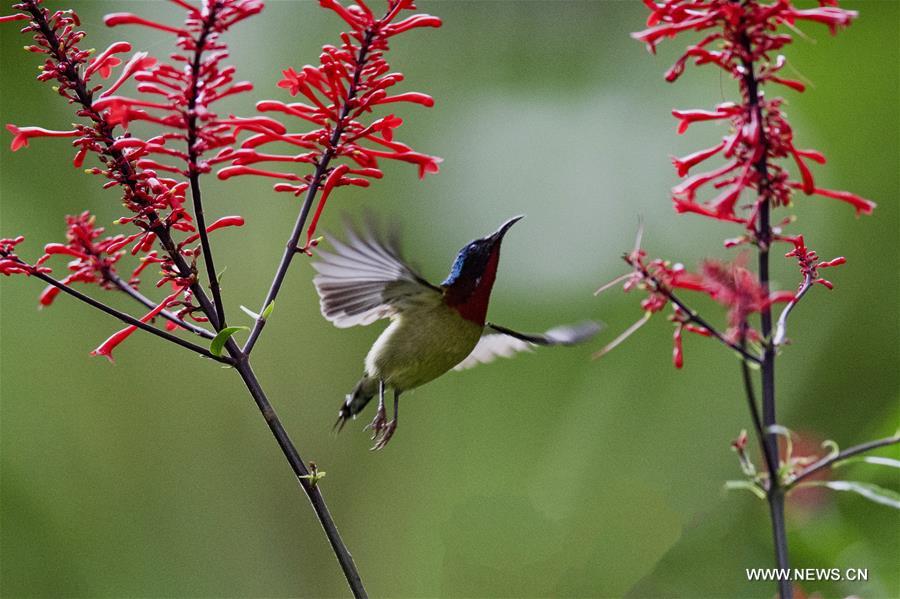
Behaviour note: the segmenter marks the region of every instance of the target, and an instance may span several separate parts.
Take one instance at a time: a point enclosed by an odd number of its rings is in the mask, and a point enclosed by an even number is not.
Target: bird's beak
[[[507,231],[517,222],[522,219],[526,215],[519,215],[509,219],[500,226],[497,231],[496,231],[488,237],[495,242],[502,240]]]

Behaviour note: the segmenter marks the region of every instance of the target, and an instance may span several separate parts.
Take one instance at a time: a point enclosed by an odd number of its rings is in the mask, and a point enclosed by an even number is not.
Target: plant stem
[[[770,480],[778,476],[778,469],[777,462],[768,449],[768,445],[765,442],[765,435],[754,389],[751,371],[749,366],[746,360],[742,360],[741,363],[743,381],[747,400],[759,444],[762,449],[768,470]],[[742,326],[742,333],[740,347],[745,347],[746,341],[743,331],[747,327],[746,323]]]
[[[357,94],[359,83],[373,36],[372,31],[368,31],[362,41],[356,63],[353,81],[350,87],[339,118],[330,140],[329,146],[323,154],[318,163],[299,214],[285,248],[265,300],[260,309],[260,315],[276,299],[298,247],[299,240],[314,199],[331,161],[344,130],[345,121],[352,109],[352,104]],[[266,322],[261,316],[256,321],[246,342],[242,349],[244,353],[249,355],[256,343]]]
[[[156,306],[155,302],[141,293],[111,270],[106,269],[103,274],[106,279],[122,291],[140,303],[147,307],[152,309]],[[195,334],[210,340],[214,338],[215,334],[202,327],[178,317],[177,315],[167,310],[163,310],[158,314],[162,317]]]
[[[777,435],[771,428],[777,423],[775,376],[775,347],[772,341],[772,313],[770,305],[765,305],[760,313],[760,324],[763,341],[763,353],[761,367],[762,391],[762,422],[765,433],[764,448],[777,469],[771,473],[767,493],[777,568],[789,569],[788,547],[784,514],[784,491],[777,468],[780,463]],[[744,27],[740,37],[745,56],[743,62],[744,69],[743,90],[746,102],[754,117],[758,126],[759,143],[762,149],[754,165],[758,178],[757,190],[758,196],[757,202],[759,223],[756,232],[756,243],[758,250],[758,278],[765,294],[770,294],[769,252],[772,239],[770,216],[771,211],[768,166],[768,155],[765,119],[760,101],[758,83],[752,58],[753,52],[752,43]],[[793,599],[792,583],[786,579],[779,579],[778,584],[780,599]]]
[[[331,516],[324,499],[317,485],[312,484],[309,478],[299,478],[309,475],[309,470],[303,461],[253,372],[247,354],[241,354],[236,359],[235,367],[255,401],[260,411],[308,498],[319,520],[336,556],[354,597],[363,598],[368,597],[352,556],[343,541]]]
[[[647,269],[642,266],[636,266],[644,279],[652,282],[654,286],[654,290],[661,293],[679,308],[687,317],[689,321],[709,331],[712,336],[736,352],[746,361],[750,361],[761,365],[761,361],[759,357],[749,352],[743,347],[730,341],[719,331],[695,311],[688,306],[656,277],[651,274]]]
[[[44,273],[34,270],[31,275],[55,287],[61,291],[85,303],[130,325],[147,332],[206,357],[222,363],[231,364],[231,359],[216,356],[207,349],[152,326],[80,292]]]
[[[875,449],[900,443],[900,432],[893,436],[860,444],[844,450],[833,456],[827,456],[815,462],[793,476],[785,482],[785,488],[789,488],[815,473],[836,463],[856,455],[870,451]]]
[[[196,41],[191,66],[191,82],[186,113],[187,125],[188,169],[194,212],[201,244],[209,287],[212,294],[218,320],[218,330],[226,326],[224,305],[222,300],[220,286],[206,227],[199,181],[200,174],[197,165],[200,155],[197,148],[198,139],[196,107],[201,73],[201,64],[207,38],[216,19],[219,2],[213,1],[207,3],[209,11],[203,20],[201,31]]]
[[[786,341],[787,319],[794,308],[811,288],[813,284],[812,275],[806,274],[800,287],[794,298],[787,304],[781,313],[777,321],[775,333],[771,344],[776,347],[780,346]]]

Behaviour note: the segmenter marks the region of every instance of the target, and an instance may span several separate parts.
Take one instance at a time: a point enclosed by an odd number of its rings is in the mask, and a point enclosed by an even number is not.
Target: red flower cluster
[[[234,123],[237,127],[255,133],[231,156],[233,165],[218,172],[221,180],[238,175],[254,175],[284,180],[273,187],[277,191],[312,196],[321,189],[322,193],[307,233],[307,249],[312,243],[318,219],[332,189],[342,185],[368,186],[371,179],[382,178],[379,159],[397,160],[417,165],[420,177],[437,171],[440,159],[413,151],[409,146],[394,140],[394,130],[404,122],[393,114],[367,121],[363,118],[379,106],[398,103],[411,103],[431,107],[434,100],[425,94],[409,92],[390,95],[388,90],[403,80],[403,74],[392,72],[384,57],[391,37],[418,27],[440,27],[440,18],[424,14],[416,14],[397,20],[402,11],[416,9],[412,0],[389,0],[386,14],[379,19],[363,0],[346,7],[335,0],[319,0],[322,6],[332,10],[349,25],[351,31],[341,34],[341,46],[324,45],[318,67],[308,65],[298,70],[290,68],[283,71],[284,78],[277,84],[293,96],[302,96],[306,101],[289,103],[273,100],[259,102],[256,107],[260,112],[285,114],[313,124],[317,128],[307,133],[288,133],[288,128],[272,118],[243,119]],[[257,168],[251,165],[267,162],[310,164],[315,171],[306,175]],[[266,154],[259,149],[275,142],[299,148],[299,154]],[[347,160],[335,167],[331,162],[342,158]]]
[[[756,275],[743,266],[744,257],[739,257],[735,262],[723,263],[711,260],[705,261],[702,266],[702,278],[704,282],[704,290],[710,297],[728,308],[728,331],[726,335],[731,341],[737,341],[742,334],[752,341],[758,341],[761,337],[747,324],[750,314],[759,313],[779,302],[790,302],[794,297],[794,293],[783,291],[770,293],[761,285]]]
[[[822,1],[820,7],[806,10],[797,9],[789,0],[780,0],[767,4],[754,0],[735,2],[728,0],[670,0],[660,3],[644,0],[651,11],[646,30],[633,34],[634,38],[647,44],[652,52],[660,41],[686,31],[713,31],[689,48],[665,75],[668,81],[674,81],[683,73],[686,63],[692,58],[697,65],[714,64],[740,83],[742,104],[723,103],[710,110],[674,110],[673,114],[679,121],[678,133],[684,133],[692,123],[707,121],[727,121],[732,131],[717,145],[673,160],[679,176],[686,176],[693,167],[716,156],[724,158],[725,164],[712,170],[692,176],[673,189],[673,200],[677,211],[695,213],[719,220],[742,223],[751,231],[759,230],[758,215],[761,201],[783,206],[790,203],[794,189],[851,203],[857,213],[871,213],[875,203],[850,193],[819,188],[815,183],[807,161],[825,163],[825,157],[816,151],[796,148],[793,133],[781,110],[783,99],[765,99],[760,86],[770,83],[782,85],[799,92],[806,88],[802,83],[782,76],[785,59],[780,55],[772,62],[771,55],[793,41],[791,36],[777,31],[780,25],[808,21],[825,24],[834,33],[857,17],[855,12],[838,8],[833,0]],[[776,161],[789,158],[796,166],[799,176],[796,180]],[[753,192],[755,200],[746,207],[739,203],[744,191]],[[715,195],[705,200],[698,198],[698,192],[703,188],[715,190]]]
[[[189,289],[196,284],[195,264],[200,248],[189,246],[198,240],[192,216],[183,205],[189,184],[183,177],[210,169],[197,159],[207,151],[233,143],[235,131],[229,119],[218,120],[209,105],[225,96],[249,89],[249,84],[233,82],[234,69],[221,64],[227,53],[217,37],[231,26],[263,9],[260,0],[204,0],[202,10],[181,0],[172,0],[188,12],[184,27],[172,27],[123,13],[107,16],[107,25],[138,24],[174,34],[180,52],[172,55],[173,65],[161,63],[139,51],[124,62],[118,56],[131,50],[130,43],[118,41],[92,59],[93,52],[77,48],[85,35],[74,11],[48,11],[39,0],[24,0],[12,6],[21,12],[4,17],[0,21],[29,21],[21,32],[33,35],[34,43],[25,49],[45,57],[38,81],[56,81],[58,93],[77,106],[76,114],[88,121],[68,131],[6,125],[13,135],[12,150],[24,148],[33,137],[72,137],[76,148],[75,167],[81,167],[88,153],[98,156],[103,166],[86,169],[107,179],[104,188],[119,187],[123,193],[122,203],[131,213],[117,220],[117,224],[131,223],[139,229],[136,233],[103,238],[88,214],[67,218],[67,243],[46,245],[46,254],[36,266],[58,253],[73,257],[65,283],[84,282],[110,288],[109,274],[127,249],[142,262],[132,272],[130,282],[137,285],[139,272],[150,264],[159,263],[163,276],[156,286],[171,284],[177,292],[159,305],[185,304],[184,312],[200,320]],[[132,121],[150,121],[163,128],[163,132],[146,140],[137,137],[128,129]],[[153,97],[153,101],[114,95],[126,81],[136,80],[138,92]],[[209,231],[244,224],[240,217],[226,217],[205,228]],[[49,289],[40,296],[41,305],[49,305],[58,291]],[[159,155],[185,163],[180,168],[150,157]],[[95,80],[110,78],[116,68],[120,75],[109,85],[95,84]],[[177,178],[162,176],[160,172],[175,173]],[[177,233],[185,236],[180,242],[173,237]]]
[[[138,91],[148,99],[136,99],[112,95],[119,88],[118,82],[106,90],[94,104],[95,110],[106,110],[110,122],[128,128],[131,121],[147,121],[173,131],[144,141],[129,137],[129,153],[141,168],[189,175],[191,171],[208,172],[211,164],[199,160],[208,151],[225,148],[221,153],[227,155],[235,141],[234,118],[221,119],[212,109],[212,104],[227,96],[252,90],[252,83],[244,81],[234,82],[235,67],[222,64],[228,57],[227,47],[219,39],[231,26],[262,11],[263,5],[260,0],[207,0],[200,9],[182,1],[175,2],[187,10],[184,26],[174,27],[148,20],[130,13],[116,13],[105,16],[107,26],[139,25],[174,35],[180,51],[171,55],[171,64],[149,60],[134,73]],[[96,58],[91,64],[106,64],[120,42]]]
[[[829,289],[833,289],[833,284],[829,281],[823,278],[819,277],[818,269],[838,266],[846,263],[845,257],[838,257],[831,260],[823,262],[819,260],[818,254],[814,251],[806,247],[802,234],[790,239],[794,246],[794,249],[784,255],[787,257],[796,257],[800,270],[803,275],[805,280],[822,285]]]
[[[771,57],[792,41],[791,36],[780,32],[778,27],[804,21],[826,24],[832,33],[850,24],[857,13],[838,8],[835,0],[821,0],[818,8],[797,9],[790,0],[759,1],[705,0],[644,0],[651,12],[647,29],[632,35],[654,52],[659,41],[690,31],[705,32],[705,36],[687,50],[666,73],[666,81],[673,82],[683,73],[687,62],[715,65],[739,83],[741,103],[724,102],[709,110],[672,110],[679,122],[678,133],[683,134],[694,122],[727,121],[731,130],[718,144],[672,161],[680,177],[688,177],[671,190],[677,213],[696,213],[712,219],[740,224],[745,232],[737,238],[724,241],[727,248],[748,242],[767,252],[771,241],[792,243],[795,249],[786,256],[797,257],[804,279],[831,287],[829,282],[818,277],[817,268],[843,264],[843,257],[823,263],[805,245],[802,236],[789,236],[772,227],[770,208],[789,205],[796,190],[841,200],[853,206],[857,213],[871,213],[876,204],[851,193],[817,188],[808,162],[825,163],[825,158],[818,151],[796,148],[792,129],[781,110],[783,99],[765,97],[763,87],[774,83],[802,93],[803,83],[783,77],[784,56]],[[698,274],[687,274],[682,266],[658,259],[647,263],[644,252],[638,247],[624,258],[633,270],[625,277],[625,291],[640,287],[648,294],[641,304],[646,316],[607,347],[615,346],[649,317],[671,303],[674,310],[670,318],[675,325],[673,359],[678,368],[683,364],[682,337],[684,331],[716,337],[751,360],[755,358],[744,351],[744,341],[765,341],[747,322],[752,313],[763,313],[766,320],[774,302],[796,302],[807,289],[801,284],[799,292],[770,292],[768,284],[744,267],[742,257],[731,263],[706,261]],[[728,330],[720,334],[673,295],[675,290],[700,291],[728,308]],[[690,177],[691,169],[718,156],[725,163]],[[796,166],[796,178],[782,164],[785,160]]]
[[[45,254],[36,264],[43,264],[53,256],[60,255],[72,257],[66,267],[72,272],[61,281],[67,285],[75,282],[96,284],[105,289],[115,289],[109,278],[115,273],[115,263],[121,259],[124,253],[121,249],[128,241],[123,235],[99,239],[104,232],[103,228],[95,226],[95,217],[86,211],[77,216],[67,216],[66,243],[51,243],[46,245],[44,249]],[[61,290],[51,285],[40,294],[39,302],[41,306],[49,306]],[[133,275],[136,279],[139,270]],[[140,270],[146,265],[142,264]]]
[[[722,339],[731,344],[738,344],[741,340],[758,341],[761,335],[746,323],[752,313],[758,313],[775,303],[792,301],[795,295],[790,292],[768,292],[753,273],[744,267],[744,258],[740,257],[732,263],[723,263],[711,260],[703,262],[700,273],[688,272],[682,264],[674,264],[661,259],[654,259],[648,262],[646,252],[638,247],[623,258],[632,267],[632,271],[599,290],[603,290],[614,284],[624,281],[624,290],[628,292],[635,289],[643,290],[648,295],[640,302],[645,316],[600,352],[601,355],[616,346],[646,322],[650,315],[663,311],[670,304],[673,310],[668,319],[674,324],[673,343],[673,363],[678,368],[683,367],[683,332],[689,332],[708,338],[715,333],[701,321],[676,298],[674,292],[678,290],[703,293],[728,308],[728,328]]]
[[[30,275],[35,271],[35,267],[30,265],[19,258],[15,251],[16,246],[25,240],[24,236],[19,236],[15,238],[4,238],[0,239],[0,274],[7,276],[18,274]],[[44,273],[50,269],[41,268]]]

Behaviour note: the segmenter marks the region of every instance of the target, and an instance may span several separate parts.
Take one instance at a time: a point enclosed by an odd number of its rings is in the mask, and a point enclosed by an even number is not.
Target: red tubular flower
[[[774,303],[791,301],[794,295],[790,293],[770,294],[760,283],[757,277],[743,266],[741,258],[733,263],[723,263],[711,260],[704,262],[702,266],[702,274],[706,293],[713,299],[727,307],[729,328],[727,336],[733,340],[737,339],[742,326],[745,326],[750,314],[760,312]]]
[[[138,233],[127,237],[122,235],[102,237],[105,229],[95,226],[95,217],[88,212],[84,212],[79,215],[66,217],[66,243],[50,243],[45,246],[43,256],[38,260],[37,265],[43,264],[53,256],[62,255],[72,258],[67,264],[68,275],[61,280],[65,284],[79,283],[96,284],[107,290],[117,289],[111,278],[116,275],[115,265],[124,256],[123,247],[146,233]],[[39,305],[42,307],[50,305],[59,293],[59,289],[51,285],[46,288],[39,297]]]
[[[705,37],[689,47],[666,73],[667,82],[680,78],[688,62],[715,65],[739,83],[741,102],[724,102],[709,110],[673,110],[680,135],[696,122],[727,122],[731,130],[717,145],[671,160],[679,176],[687,178],[671,189],[675,211],[742,225],[745,233],[724,242],[727,247],[753,243],[766,251],[772,241],[789,241],[795,248],[786,256],[796,257],[806,284],[799,292],[773,291],[743,266],[741,258],[730,264],[709,260],[703,263],[699,276],[661,259],[648,260],[639,245],[624,258],[633,271],[622,277],[625,292],[638,288],[647,293],[640,305],[646,316],[598,354],[602,354],[618,344],[649,317],[671,305],[673,310],[669,318],[673,323],[673,362],[677,369],[684,365],[683,331],[719,338],[748,360],[742,341],[760,341],[760,335],[748,326],[749,315],[769,311],[775,302],[796,302],[812,282],[831,288],[831,282],[819,277],[818,269],[843,264],[843,257],[822,263],[805,245],[802,236],[788,236],[781,232],[790,219],[773,228],[770,208],[789,205],[796,190],[848,202],[860,214],[870,214],[876,204],[852,193],[818,188],[809,162],[824,164],[826,159],[819,151],[796,148],[793,131],[781,109],[784,100],[762,93],[769,82],[803,93],[806,85],[780,76],[786,60],[776,53],[793,40],[777,29],[803,20],[827,25],[832,33],[851,23],[857,13],[837,8],[837,1],[821,0],[819,9],[797,10],[789,0],[764,3],[758,0],[643,0],[650,12],[645,30],[632,35],[654,53],[657,43],[686,31],[706,32]],[[723,335],[683,304],[674,291],[702,292],[727,307],[729,328]],[[720,155],[725,162],[689,177],[692,169]],[[795,179],[784,163],[795,165],[799,177]]]
[[[184,289],[196,284],[194,264],[200,252],[187,246],[196,230],[192,216],[184,206],[189,176],[211,170],[203,155],[213,150],[226,155],[234,152],[235,126],[231,119],[219,119],[212,106],[219,99],[251,88],[247,82],[234,82],[234,68],[223,64],[228,55],[220,36],[231,26],[263,10],[261,0],[205,0],[198,6],[176,1],[187,12],[184,25],[170,26],[123,13],[108,16],[107,25],[138,25],[173,33],[178,50],[170,62],[160,62],[141,51],[124,61],[119,56],[132,50],[128,42],[116,42],[92,59],[92,51],[78,49],[84,35],[74,11],[49,12],[38,0],[24,0],[13,6],[30,20],[22,33],[33,34],[34,44],[28,49],[46,56],[38,80],[56,82],[59,94],[78,107],[77,115],[87,120],[72,131],[53,131],[37,127],[6,126],[13,135],[13,150],[26,146],[31,138],[40,136],[73,137],[77,152],[73,163],[79,168],[89,154],[97,155],[101,164],[86,171],[107,178],[104,188],[118,186],[123,190],[122,202],[130,214],[118,219],[116,224],[133,224],[137,232],[100,239],[89,214],[68,218],[67,244],[50,244],[42,262],[59,253],[73,257],[65,283],[84,282],[110,289],[109,274],[126,251],[140,258],[141,264],[133,270],[130,282],[137,285],[139,273],[150,263],[159,263],[163,276],[158,285],[173,284]],[[128,130],[136,120],[162,127],[162,133],[146,139]],[[136,81],[139,97],[115,95],[126,81]],[[41,305],[51,304],[56,292],[47,291],[40,297]],[[206,229],[211,231],[236,222],[225,219]],[[112,77],[112,83],[98,85],[93,79]],[[157,240],[162,251],[151,252]],[[177,241],[182,233],[188,240]]]
[[[646,3],[651,12],[646,30],[633,34],[634,38],[645,43],[652,52],[664,38],[671,38],[685,31],[713,31],[700,42],[688,48],[666,75],[667,81],[674,81],[681,75],[687,62],[692,59],[696,65],[713,64],[741,83],[742,101],[740,105],[729,103],[720,105],[714,110],[674,110],[673,115],[679,119],[678,133],[684,133],[691,124],[702,121],[728,121],[733,131],[724,141],[724,145],[700,151],[673,162],[680,176],[686,176],[690,168],[708,160],[720,152],[745,174],[737,179],[720,169],[695,176],[690,195],[684,196],[682,185],[672,192],[677,212],[690,212],[718,220],[740,223],[752,230],[758,229],[759,202],[768,202],[783,206],[790,204],[794,190],[799,189],[808,195],[815,193],[849,202],[861,213],[869,213],[874,206],[872,202],[844,192],[820,192],[804,158],[825,161],[819,153],[798,150],[794,144],[792,131],[781,110],[782,99],[766,99],[758,89],[770,82],[801,92],[805,90],[804,84],[779,76],[786,59],[778,55],[773,62],[770,57],[792,41],[789,35],[776,32],[781,25],[792,25],[801,20],[825,24],[833,33],[851,23],[857,13],[830,5],[808,10],[797,10],[790,0],[780,0],[769,5],[755,0],[737,3],[729,0],[666,0]],[[698,201],[694,194],[702,188],[719,189],[726,186],[730,190],[708,202]],[[791,181],[789,174],[779,162],[790,158],[800,171],[800,181]],[[737,201],[745,189],[758,197],[754,205],[742,206]],[[767,184],[760,186],[760,164],[765,164]],[[753,69],[753,89],[748,88],[747,69]],[[715,41],[716,50],[708,49]]]
[[[7,276],[15,274],[24,274],[29,275],[32,271],[32,267],[20,259],[15,252],[15,247],[25,240],[24,236],[18,236],[15,238],[4,238],[0,239],[0,274]]]
[[[240,151],[231,156],[232,166],[219,170],[218,177],[224,179],[237,175],[253,175],[280,179],[291,183],[277,183],[274,190],[296,194],[324,192],[307,233],[308,242],[313,239],[318,218],[330,192],[337,187],[347,185],[367,186],[369,179],[381,177],[380,158],[417,164],[420,178],[438,171],[440,159],[416,152],[393,138],[394,131],[403,121],[392,114],[366,123],[364,117],[380,105],[402,103],[433,106],[433,98],[413,91],[389,96],[386,90],[403,80],[402,74],[390,72],[385,57],[389,38],[415,28],[441,26],[440,19],[431,15],[415,14],[402,20],[396,20],[403,10],[415,10],[413,0],[389,0],[386,15],[379,19],[362,0],[347,7],[336,0],[319,0],[322,6],[333,11],[348,24],[350,32],[341,34],[341,46],[323,46],[320,65],[285,69],[278,85],[292,96],[301,96],[303,101],[289,104],[272,100],[258,102],[257,109],[261,112],[281,112],[317,126],[315,130],[303,134],[286,133],[287,128],[276,121],[255,123],[245,128],[256,133],[243,142]],[[307,163],[318,166],[313,175],[299,176],[293,173],[245,166],[264,162],[290,162]],[[262,153],[258,148],[279,141],[303,148],[304,153],[293,155]],[[343,164],[335,167],[331,161],[343,160]]]
[[[112,351],[120,344],[128,338],[131,334],[137,330],[137,326],[133,325],[129,325],[113,334],[94,350],[91,353],[92,356],[105,356],[110,362],[114,362]],[[146,323],[157,317],[161,312],[176,301],[184,292],[184,288],[178,288],[175,292],[168,296],[159,304],[139,320]]]
[[[260,0],[204,0],[201,8],[181,3],[188,11],[184,27],[173,27],[151,21],[129,13],[118,13],[107,15],[104,22],[109,26],[136,25],[174,33],[179,51],[172,55],[171,62],[144,63],[133,71],[140,92],[161,97],[164,101],[149,102],[125,97],[117,97],[114,103],[102,104],[119,86],[114,84],[101,94],[100,107],[116,114],[116,120],[125,127],[131,120],[155,122],[175,131],[178,138],[189,142],[189,152],[174,153],[162,143],[147,143],[139,150],[148,155],[157,154],[169,159],[174,158],[182,164],[146,163],[154,168],[187,175],[193,170],[206,173],[211,167],[201,158],[208,152],[230,147],[235,141],[235,122],[231,119],[218,117],[211,106],[221,98],[252,90],[250,82],[235,82],[234,67],[223,64],[228,57],[227,48],[219,39],[231,26],[262,11],[263,5]],[[126,65],[122,77],[131,75]]]
[[[6,128],[14,137],[10,147],[14,152],[24,147],[28,147],[30,139],[34,137],[75,137],[79,135],[79,132],[75,130],[69,131],[54,131],[39,127],[21,127],[11,124],[7,124]]]
[[[806,247],[803,234],[788,240],[794,245],[794,249],[784,255],[787,257],[796,257],[802,275],[812,283],[817,283],[822,285],[828,289],[833,289],[833,285],[830,281],[819,277],[818,269],[838,266],[846,263],[845,257],[838,257],[828,261],[823,262],[819,260],[818,254],[814,251]]]

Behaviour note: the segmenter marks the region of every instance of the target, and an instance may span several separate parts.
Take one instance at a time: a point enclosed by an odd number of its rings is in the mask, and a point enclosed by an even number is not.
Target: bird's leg
[[[386,424],[380,438],[372,449],[377,450],[383,449],[391,439],[398,425],[398,416],[400,392],[395,389],[394,392],[394,416],[392,420]]]
[[[387,422],[385,404],[384,400],[385,396],[385,384],[383,380],[379,380],[379,399],[376,414],[370,424],[366,426],[364,430],[372,430],[372,440],[375,440],[381,432],[385,429]]]

